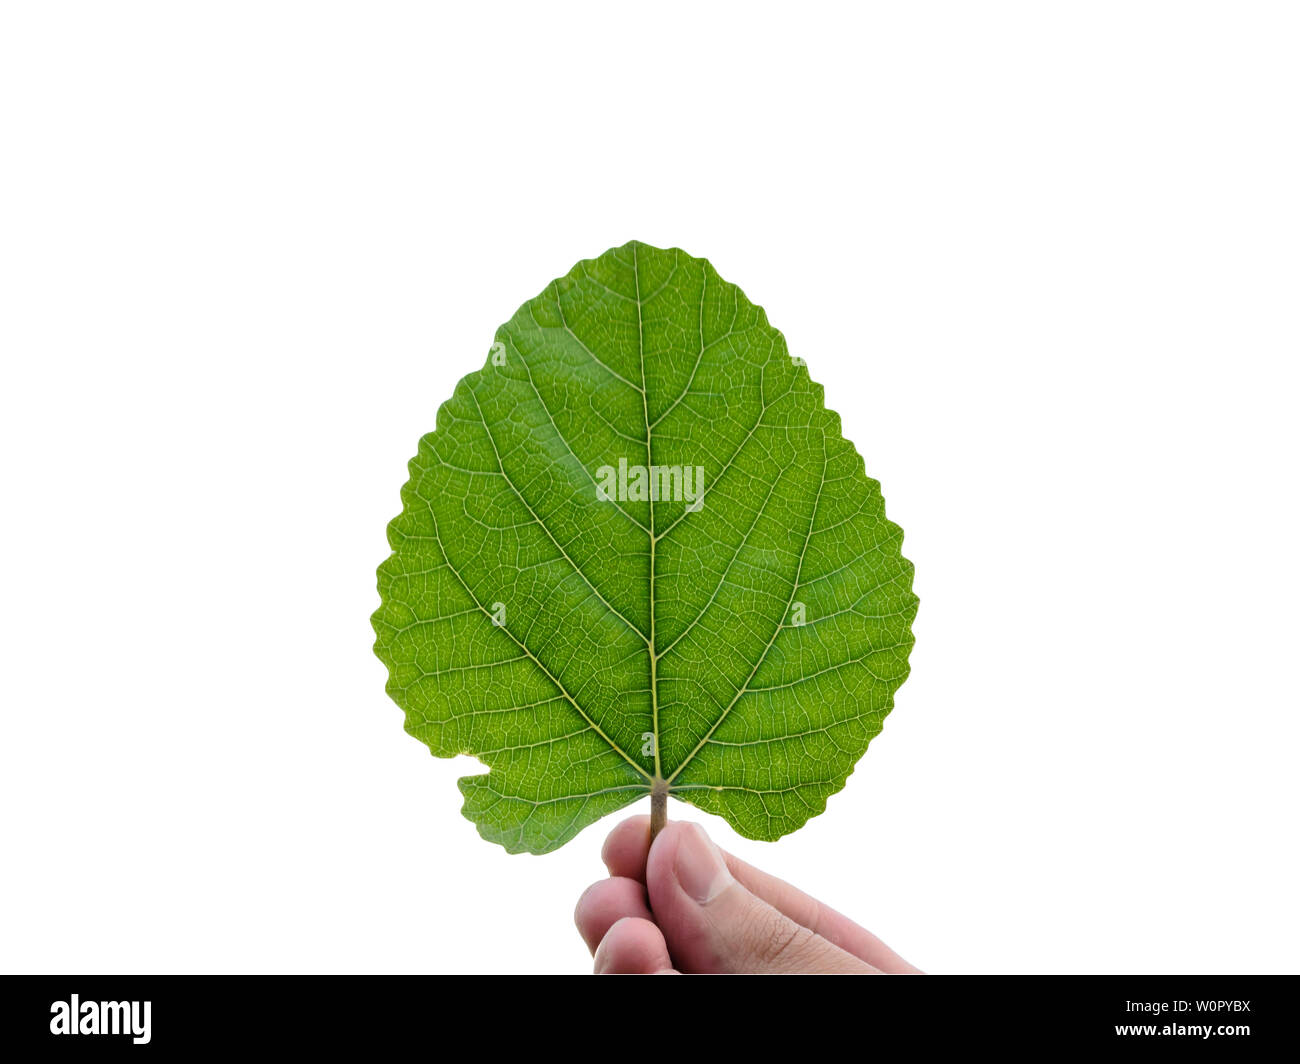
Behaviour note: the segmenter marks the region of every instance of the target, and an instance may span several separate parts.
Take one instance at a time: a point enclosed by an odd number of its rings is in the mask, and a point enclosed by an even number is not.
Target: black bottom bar
[[[722,981],[664,977],[647,979],[306,976],[163,976],[9,976],[0,1000],[0,1052],[16,1047],[47,1051],[162,1053],[286,1048],[365,1057],[417,1043],[433,1056],[516,1043],[529,1052],[623,1056],[614,1046],[633,1047],[638,1058],[670,1044],[675,1058],[736,1048],[755,1038],[775,1057],[781,1043],[806,1058],[849,1052],[873,1055],[904,1049],[997,1049],[1072,1050],[1208,1052],[1237,1058],[1297,1045],[1299,977],[1189,976],[1025,977],[891,977],[845,980],[749,978]]]

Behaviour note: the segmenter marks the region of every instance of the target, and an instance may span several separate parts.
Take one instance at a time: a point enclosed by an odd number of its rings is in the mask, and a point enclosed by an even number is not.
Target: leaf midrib
[[[649,605],[649,636],[648,643],[649,675],[652,710],[652,736],[654,763],[652,786],[663,779],[661,763],[657,678],[656,617],[655,576],[656,568],[655,501],[652,497],[648,502],[649,510],[649,562],[648,583]],[[652,429],[649,415],[644,355],[644,334],[643,311],[639,280],[638,245],[633,244],[632,249],[638,323],[638,350],[641,379],[641,393],[646,435],[646,468],[653,470]],[[674,256],[674,273],[678,263]]]

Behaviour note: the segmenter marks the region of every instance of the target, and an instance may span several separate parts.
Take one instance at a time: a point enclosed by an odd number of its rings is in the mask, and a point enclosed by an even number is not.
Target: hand
[[[671,821],[650,845],[648,816],[627,819],[610,833],[601,854],[611,876],[590,886],[580,898],[574,915],[579,931],[594,955],[596,974],[705,973],[802,974],[919,974],[919,970],[906,962],[871,933],[784,882],[718,850],[698,824]]]

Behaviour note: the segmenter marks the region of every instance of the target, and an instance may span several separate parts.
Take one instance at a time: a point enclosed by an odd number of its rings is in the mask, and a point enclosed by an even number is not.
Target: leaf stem
[[[650,838],[652,843],[659,833],[667,825],[667,808],[668,782],[657,776],[652,782],[651,795],[651,813]]]

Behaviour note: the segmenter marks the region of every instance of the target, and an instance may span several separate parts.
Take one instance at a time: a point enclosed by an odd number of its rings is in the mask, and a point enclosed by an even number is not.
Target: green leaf
[[[900,555],[902,530],[886,519],[880,492],[805,368],[758,308],[702,259],[633,242],[581,263],[523,306],[498,332],[484,368],[462,379],[410,464],[401,513],[388,527],[393,554],[380,566],[376,652],[389,669],[388,692],[406,714],[406,729],[439,756],[474,754],[491,771],[460,779],[465,814],[486,838],[513,852],[554,850],[597,819],[645,796],[657,780],[667,781],[670,795],[722,816],[744,836],[771,841],[824,810],[879,730],[907,673],[917,601],[911,590],[912,565]]]

